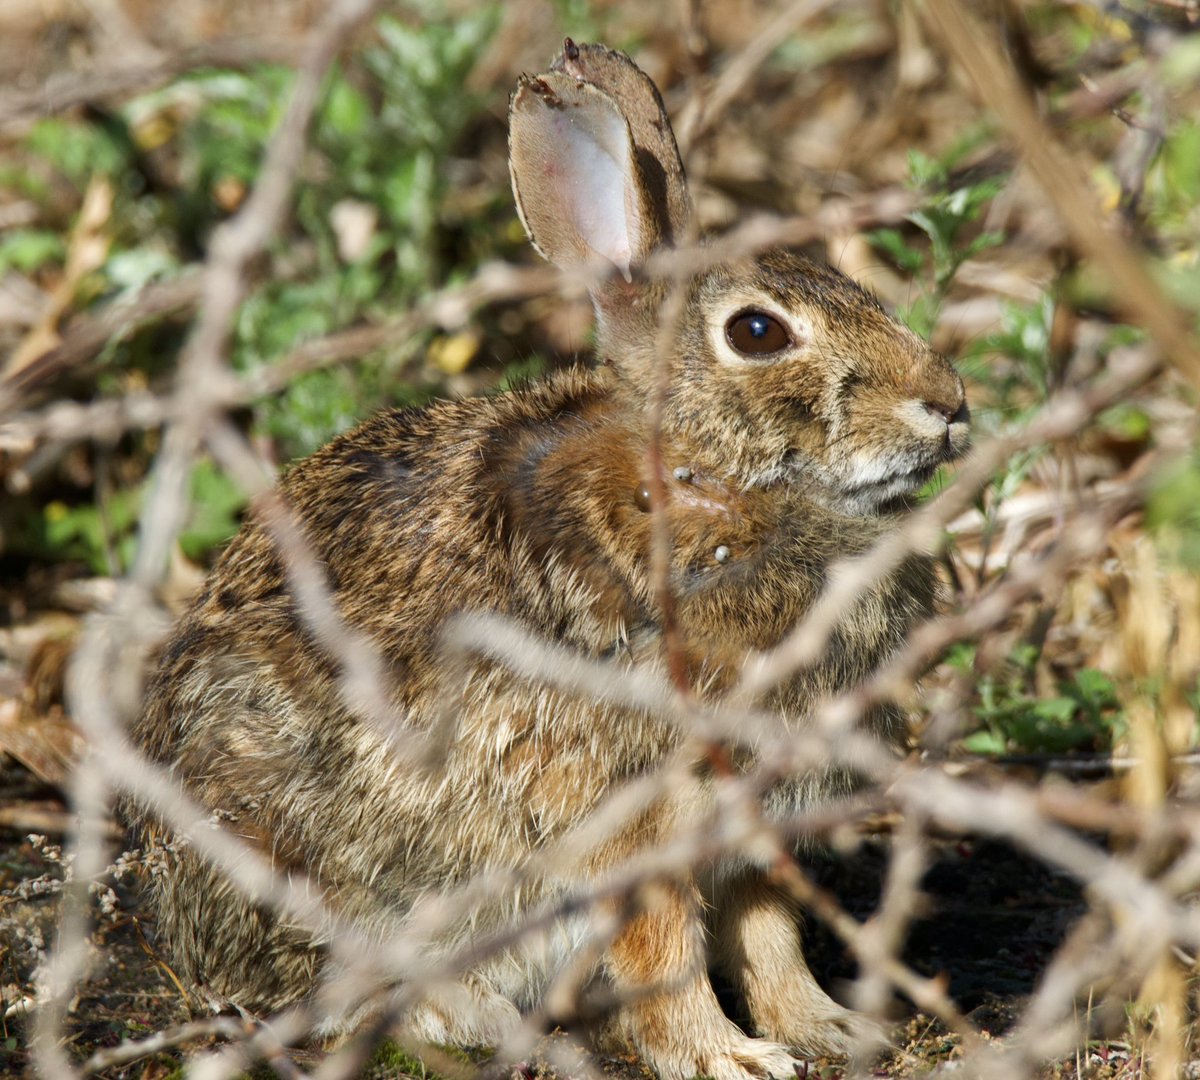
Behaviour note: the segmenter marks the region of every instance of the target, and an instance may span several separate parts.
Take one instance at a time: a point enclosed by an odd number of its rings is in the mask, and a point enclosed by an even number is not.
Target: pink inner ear
[[[560,156],[555,166],[549,170],[560,203],[588,248],[612,262],[628,281],[636,245],[636,202],[630,198],[633,181],[629,133],[624,120],[614,112],[586,107],[570,108],[552,114],[552,123]]]

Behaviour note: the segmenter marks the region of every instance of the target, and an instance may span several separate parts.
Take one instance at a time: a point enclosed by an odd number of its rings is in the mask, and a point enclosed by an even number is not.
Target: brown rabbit
[[[671,354],[656,356],[665,286],[639,269],[684,232],[690,207],[679,156],[661,99],[651,81],[622,53],[568,42],[551,72],[521,79],[511,102],[511,170],[521,216],[537,249],[564,269],[607,260],[616,271],[593,287],[600,366],[567,370],[521,391],[376,416],[289,470],[279,487],[325,571],[341,618],[386,660],[389,699],[402,731],[426,732],[450,712],[453,732],[438,768],[426,770],[394,754],[387,734],[355,713],[339,692],[339,664],[317,642],[298,611],[281,557],[262,524],[251,520],[232,543],[167,646],[135,734],[142,748],[284,869],[300,868],[322,888],[325,901],[373,935],[404,927],[413,906],[490,868],[518,867],[565,836],[624,783],[657,767],[680,742],[679,730],[642,712],[547,688],[480,661],[465,673],[443,659],[438,637],[453,614],[473,610],[500,613],[567,649],[663,672],[665,646],[648,572],[651,518],[645,496],[648,398],[658,362],[670,364],[662,435],[676,615],[693,684],[712,696],[732,684],[747,652],[775,645],[813,603],[831,562],[864,551],[891,527],[899,504],[967,443],[963,385],[951,367],[842,274],[781,249],[707,269],[691,279]],[[620,994],[614,1026],[662,1078],[789,1075],[796,1054],[846,1051],[858,1020],[821,991],[805,963],[794,905],[745,859],[714,867],[706,893],[696,877],[673,879],[615,936],[593,976]],[[311,994],[328,960],[319,943],[240,892],[186,845],[154,887],[160,928],[179,973],[215,1002],[271,1011]],[[480,962],[455,990],[428,996],[406,1017],[410,1032],[437,1043],[498,1043],[579,950],[566,924],[536,945],[517,944]],[[847,612],[824,657],[770,698],[781,732],[801,727],[815,700],[859,681],[901,644],[908,629],[932,610],[936,582],[928,559],[913,557]],[[599,881],[610,868],[712,810],[711,783],[698,770],[691,782],[549,880],[545,875],[475,911],[445,946]],[[735,982],[760,1037],[750,1038],[724,1015],[705,972],[706,904],[715,959]],[[806,806],[843,782],[832,774],[797,778],[772,794],[773,813]],[[898,717],[884,710],[871,718],[883,738],[894,737]],[[139,813],[142,829],[156,832],[152,813]]]

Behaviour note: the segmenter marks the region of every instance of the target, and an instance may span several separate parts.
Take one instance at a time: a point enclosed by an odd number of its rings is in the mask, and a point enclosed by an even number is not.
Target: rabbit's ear
[[[672,127],[661,96],[653,81],[626,55],[600,44],[577,44],[567,37],[561,54],[552,67],[599,88],[611,96],[629,125],[648,198],[654,207],[664,243],[677,242],[685,232],[690,213],[690,202],[682,164]]]
[[[558,70],[520,80],[510,106],[510,166],[517,205],[530,239],[542,254],[561,267],[577,266],[599,255],[613,263],[629,281],[631,271],[686,224],[687,202],[677,150],[658,96],[650,80],[626,58],[596,45],[579,48],[569,42]],[[665,165],[657,156],[667,152]]]

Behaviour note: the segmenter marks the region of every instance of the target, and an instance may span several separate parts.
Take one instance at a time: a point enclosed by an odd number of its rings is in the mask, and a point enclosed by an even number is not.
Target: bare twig
[[[679,144],[685,155],[692,144],[713,129],[725,112],[775,50],[800,26],[834,6],[835,0],[791,0],[734,57],[706,93],[695,96],[679,118],[678,125]]]
[[[294,63],[298,55],[297,43],[278,37],[265,37],[258,39],[238,39],[214,42],[169,55],[153,57],[142,61],[78,74],[73,73],[52,77],[34,91],[12,91],[0,96],[0,136],[11,136],[20,132],[39,117],[56,114],[78,105],[100,102],[153,88],[188,71],[211,66],[238,68],[261,62]]]
[[[129,746],[122,724],[138,706],[137,674],[163,622],[150,597],[182,520],[188,471],[205,446],[256,500],[259,516],[274,539],[306,627],[337,662],[355,709],[374,721],[387,720],[389,684],[372,644],[340,619],[322,570],[286,505],[268,492],[271,474],[222,413],[287,385],[298,374],[401,341],[427,327],[461,325],[479,305],[558,289],[580,294],[596,277],[489,266],[387,325],[353,328],[304,344],[271,366],[236,377],[227,362],[231,321],[251,286],[249,270],[283,220],[324,72],[349,34],[374,7],[370,0],[340,0],[309,39],[293,98],[267,153],[261,180],[238,216],[218,233],[200,278],[142,291],[129,311],[105,311],[78,324],[59,348],[34,362],[0,407],[12,406],[26,387],[91,356],[136,319],[201,306],[176,384],[168,395],[134,394],[86,406],[56,404],[0,423],[0,448],[28,450],[164,424],[166,429],[137,564],[104,616],[91,620],[72,669],[71,707],[96,748],[74,778],[76,872],[39,1004],[16,1002],[14,1015],[36,1012],[35,1064],[47,1077],[75,1074],[60,1041],[67,1000],[87,961],[86,887],[105,868],[109,794],[129,792],[265,907],[329,942],[330,972],[312,999],[260,1024],[216,1016],[92,1054],[81,1071],[102,1071],[199,1039],[226,1038],[231,1044],[196,1055],[194,1075],[221,1078],[264,1056],[283,1077],[302,1074],[284,1048],[333,1018],[375,1013],[363,1037],[319,1066],[322,1079],[355,1074],[376,1038],[399,1026],[422,997],[568,919],[586,922],[572,959],[503,1049],[524,1056],[553,1021],[589,1019],[629,1002],[630,994],[589,995],[588,985],[610,942],[651,886],[723,858],[770,862],[779,884],[828,923],[860,961],[859,1003],[876,1012],[897,988],[961,1036],[973,1076],[1029,1075],[1042,1056],[1062,1052],[1078,1034],[1071,1006],[1089,981],[1115,977],[1122,987],[1180,946],[1200,946],[1200,918],[1184,899],[1200,880],[1200,816],[1193,805],[1127,806],[1094,794],[1029,789],[997,769],[953,773],[941,761],[904,761],[859,729],[861,718],[877,705],[910,698],[915,681],[948,645],[993,635],[1039,594],[1055,595],[1081,566],[1101,559],[1115,525],[1144,499],[1144,477],[1166,454],[1145,455],[1146,470],[1096,488],[1090,505],[1040,507],[1037,553],[1014,560],[1005,575],[982,588],[969,608],[922,625],[886,664],[831,701],[813,702],[808,724],[791,729],[760,703],[771,689],[821,657],[844,611],[913,552],[933,548],[1012,453],[1083,432],[1101,412],[1156,376],[1163,353],[1193,378],[1200,371],[1190,330],[1146,275],[1139,252],[1101,228],[1078,165],[1046,130],[1014,75],[997,56],[980,56],[973,18],[945,0],[925,0],[925,10],[1011,133],[1082,250],[1110,272],[1122,304],[1155,340],[1089,384],[1063,387],[1023,427],[1007,430],[979,447],[951,488],[866,555],[834,569],[826,593],[788,639],[747,666],[733,694],[711,701],[675,678],[578,655],[496,616],[472,615],[448,629],[449,652],[479,655],[565,697],[643,713],[677,727],[676,751],[605,798],[592,816],[517,867],[493,867],[407,911],[369,925],[347,918],[301,873],[286,874],[190,800],[177,780]],[[898,958],[905,929],[919,911],[930,837],[967,832],[1003,838],[1084,884],[1092,913],[1056,955],[1007,1044],[1000,1049],[978,1037],[939,979],[923,978]],[[863,925],[809,879],[790,853],[796,837],[824,837],[857,821],[863,800],[826,804],[781,821],[764,814],[762,796],[782,777],[831,767],[855,768],[903,811],[881,905]],[[570,891],[463,940],[449,930],[615,837],[659,799],[697,783],[697,762],[706,762],[712,812]],[[678,285],[700,268],[757,249],[898,220],[913,209],[912,195],[893,191],[826,208],[809,221],[758,219],[709,244],[656,256],[649,270]],[[729,62],[686,121],[695,140],[709,130],[791,28],[831,6],[826,0],[792,2]],[[87,76],[0,104],[0,129],[40,112],[153,83],[195,57],[163,57],[126,72]],[[658,512],[654,580],[670,630],[669,541]],[[555,1043],[547,1055],[576,1076],[593,1071]],[[1133,843],[1115,856],[1084,833],[1115,833]],[[1178,855],[1164,872],[1144,853],[1165,840]],[[661,450],[652,463],[652,505],[662,507]],[[1128,92],[1128,79],[1115,78],[1099,97],[1106,102]],[[734,770],[724,745],[745,751],[746,771]],[[678,311],[669,305],[660,330],[669,339]],[[667,651],[678,670],[683,648],[674,640]]]
[[[123,596],[118,596],[114,611],[135,616],[129,627],[134,641],[143,620],[130,606],[165,569],[169,546],[182,523],[188,463],[211,415],[205,392],[222,370],[221,356],[233,314],[243,294],[246,265],[265,245],[281,219],[305,143],[305,134],[326,71],[345,39],[373,10],[372,0],[343,0],[333,5],[312,35],[285,114],[269,145],[258,185],[237,217],[214,236],[211,260],[205,272],[201,319],[185,351],[180,378],[180,395],[191,398],[197,410],[169,430],[150,500],[157,513],[146,519],[134,572]],[[58,1042],[69,993],[87,961],[87,888],[107,863],[104,838],[109,790],[105,771],[85,766],[75,776],[72,796],[82,819],[73,843],[76,876],[66,891],[57,943],[48,969],[45,998],[35,1020],[34,1055],[40,1070],[48,1076],[70,1076],[76,1073]],[[72,708],[81,727],[101,737],[119,727],[112,715],[129,711],[132,703],[112,694],[109,675],[120,668],[109,633],[120,625],[118,620],[96,620],[86,633],[72,668]]]
[[[188,271],[169,281],[147,285],[132,296],[115,301],[96,314],[77,319],[68,325],[60,344],[40,356],[0,383],[0,416],[9,411],[11,407],[45,383],[93,358],[104,348],[126,336],[148,322],[191,311],[199,300],[200,274]]]
[[[124,1042],[116,1046],[97,1051],[82,1064],[81,1071],[85,1076],[115,1066],[123,1065],[199,1039],[223,1038],[228,1039],[250,1038],[257,1029],[257,1025],[244,1019],[218,1016],[186,1023],[156,1033],[144,1039]]]

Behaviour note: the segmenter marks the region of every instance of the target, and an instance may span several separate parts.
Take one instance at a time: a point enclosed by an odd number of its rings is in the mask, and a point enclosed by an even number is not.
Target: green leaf
[[[928,337],[936,325],[938,313],[942,304],[939,297],[929,295],[919,297],[910,305],[899,307],[896,312],[897,317],[919,335],[923,337]]]
[[[972,642],[957,642],[947,650],[945,657],[945,663],[960,673],[968,673],[973,670],[977,648]]]
[[[99,506],[88,504],[71,505],[58,501],[49,502],[42,510],[42,542],[48,551],[63,559],[79,559],[86,561],[93,573],[104,574],[127,568],[135,543],[135,528],[143,492],[140,487],[117,490]],[[118,566],[110,566],[109,550],[115,555]]]
[[[907,158],[908,170],[911,184],[916,187],[931,187],[944,185],[948,177],[948,170],[946,166],[921,151],[914,148],[907,151]]]
[[[178,260],[168,251],[159,247],[147,245],[111,254],[105,265],[105,273],[112,284],[122,291],[131,291],[139,289],[151,281],[169,276],[178,267]]]
[[[1164,173],[1168,185],[1182,202],[1193,207],[1200,198],[1200,124],[1193,120],[1183,120],[1171,133],[1164,144],[1162,157]]]
[[[38,122],[28,136],[28,145],[33,152],[42,156],[81,189],[95,173],[118,174],[127,163],[127,148],[98,125],[52,118]]]
[[[343,78],[337,76],[330,85],[324,106],[322,117],[332,131],[340,137],[353,138],[365,132],[371,119],[371,107],[365,96]]]
[[[264,66],[246,74],[228,71],[203,73],[190,79],[190,83],[208,102],[186,129],[184,140],[184,168],[195,177],[201,191],[220,177],[233,177],[250,184],[255,179],[265,146],[282,111],[284,99],[293,79],[293,72],[281,67]]]
[[[1053,698],[1036,700],[1031,707],[1032,714],[1041,720],[1053,725],[1065,725],[1073,718],[1077,710],[1077,704],[1075,700],[1069,697],[1057,697]]]
[[[61,262],[66,257],[66,247],[64,239],[59,233],[43,229],[12,229],[0,235],[0,274],[12,269],[25,273],[32,273],[51,261]]]
[[[1075,676],[1075,681],[1080,690],[1088,697],[1092,699],[1107,699],[1115,702],[1115,684],[1111,677],[1105,673],[1096,669],[1084,668],[1078,671]]]
[[[1151,435],[1151,418],[1144,409],[1131,403],[1123,403],[1102,412],[1098,421],[1102,428],[1119,438],[1135,442],[1146,440]]]
[[[245,494],[238,485],[208,458],[196,463],[191,476],[191,489],[192,505],[188,520],[179,536],[180,547],[188,558],[199,562],[211,550],[231,538],[241,525],[240,517],[246,503]]]
[[[963,739],[963,745],[969,751],[977,754],[995,756],[1005,753],[1007,749],[1007,742],[1002,736],[994,732],[985,730],[972,733]]]
[[[1200,37],[1193,34],[1176,36],[1162,60],[1161,67],[1161,75],[1166,82],[1173,85],[1188,88],[1192,88],[1200,77]]]
[[[546,358],[538,354],[534,354],[522,360],[510,364],[506,367],[504,376],[497,387],[498,391],[507,391],[524,385],[542,375],[546,367]]]
[[[966,248],[965,255],[968,258],[988,249],[1000,246],[1004,243],[1006,238],[1002,232],[992,231],[979,234]]]
[[[924,263],[924,257],[922,253],[908,244],[899,230],[892,228],[883,228],[868,234],[867,238],[870,243],[889,257],[901,269],[911,273],[920,270]]]
[[[271,434],[282,441],[287,457],[293,457],[311,453],[326,443],[332,436],[353,426],[361,417],[360,386],[353,372],[338,369],[310,372],[291,383],[281,396],[272,402],[266,417],[267,427]]]
[[[1147,505],[1147,524],[1165,549],[1183,566],[1195,569],[1200,567],[1200,456],[1192,454],[1161,469],[1153,479],[1151,492]]]

